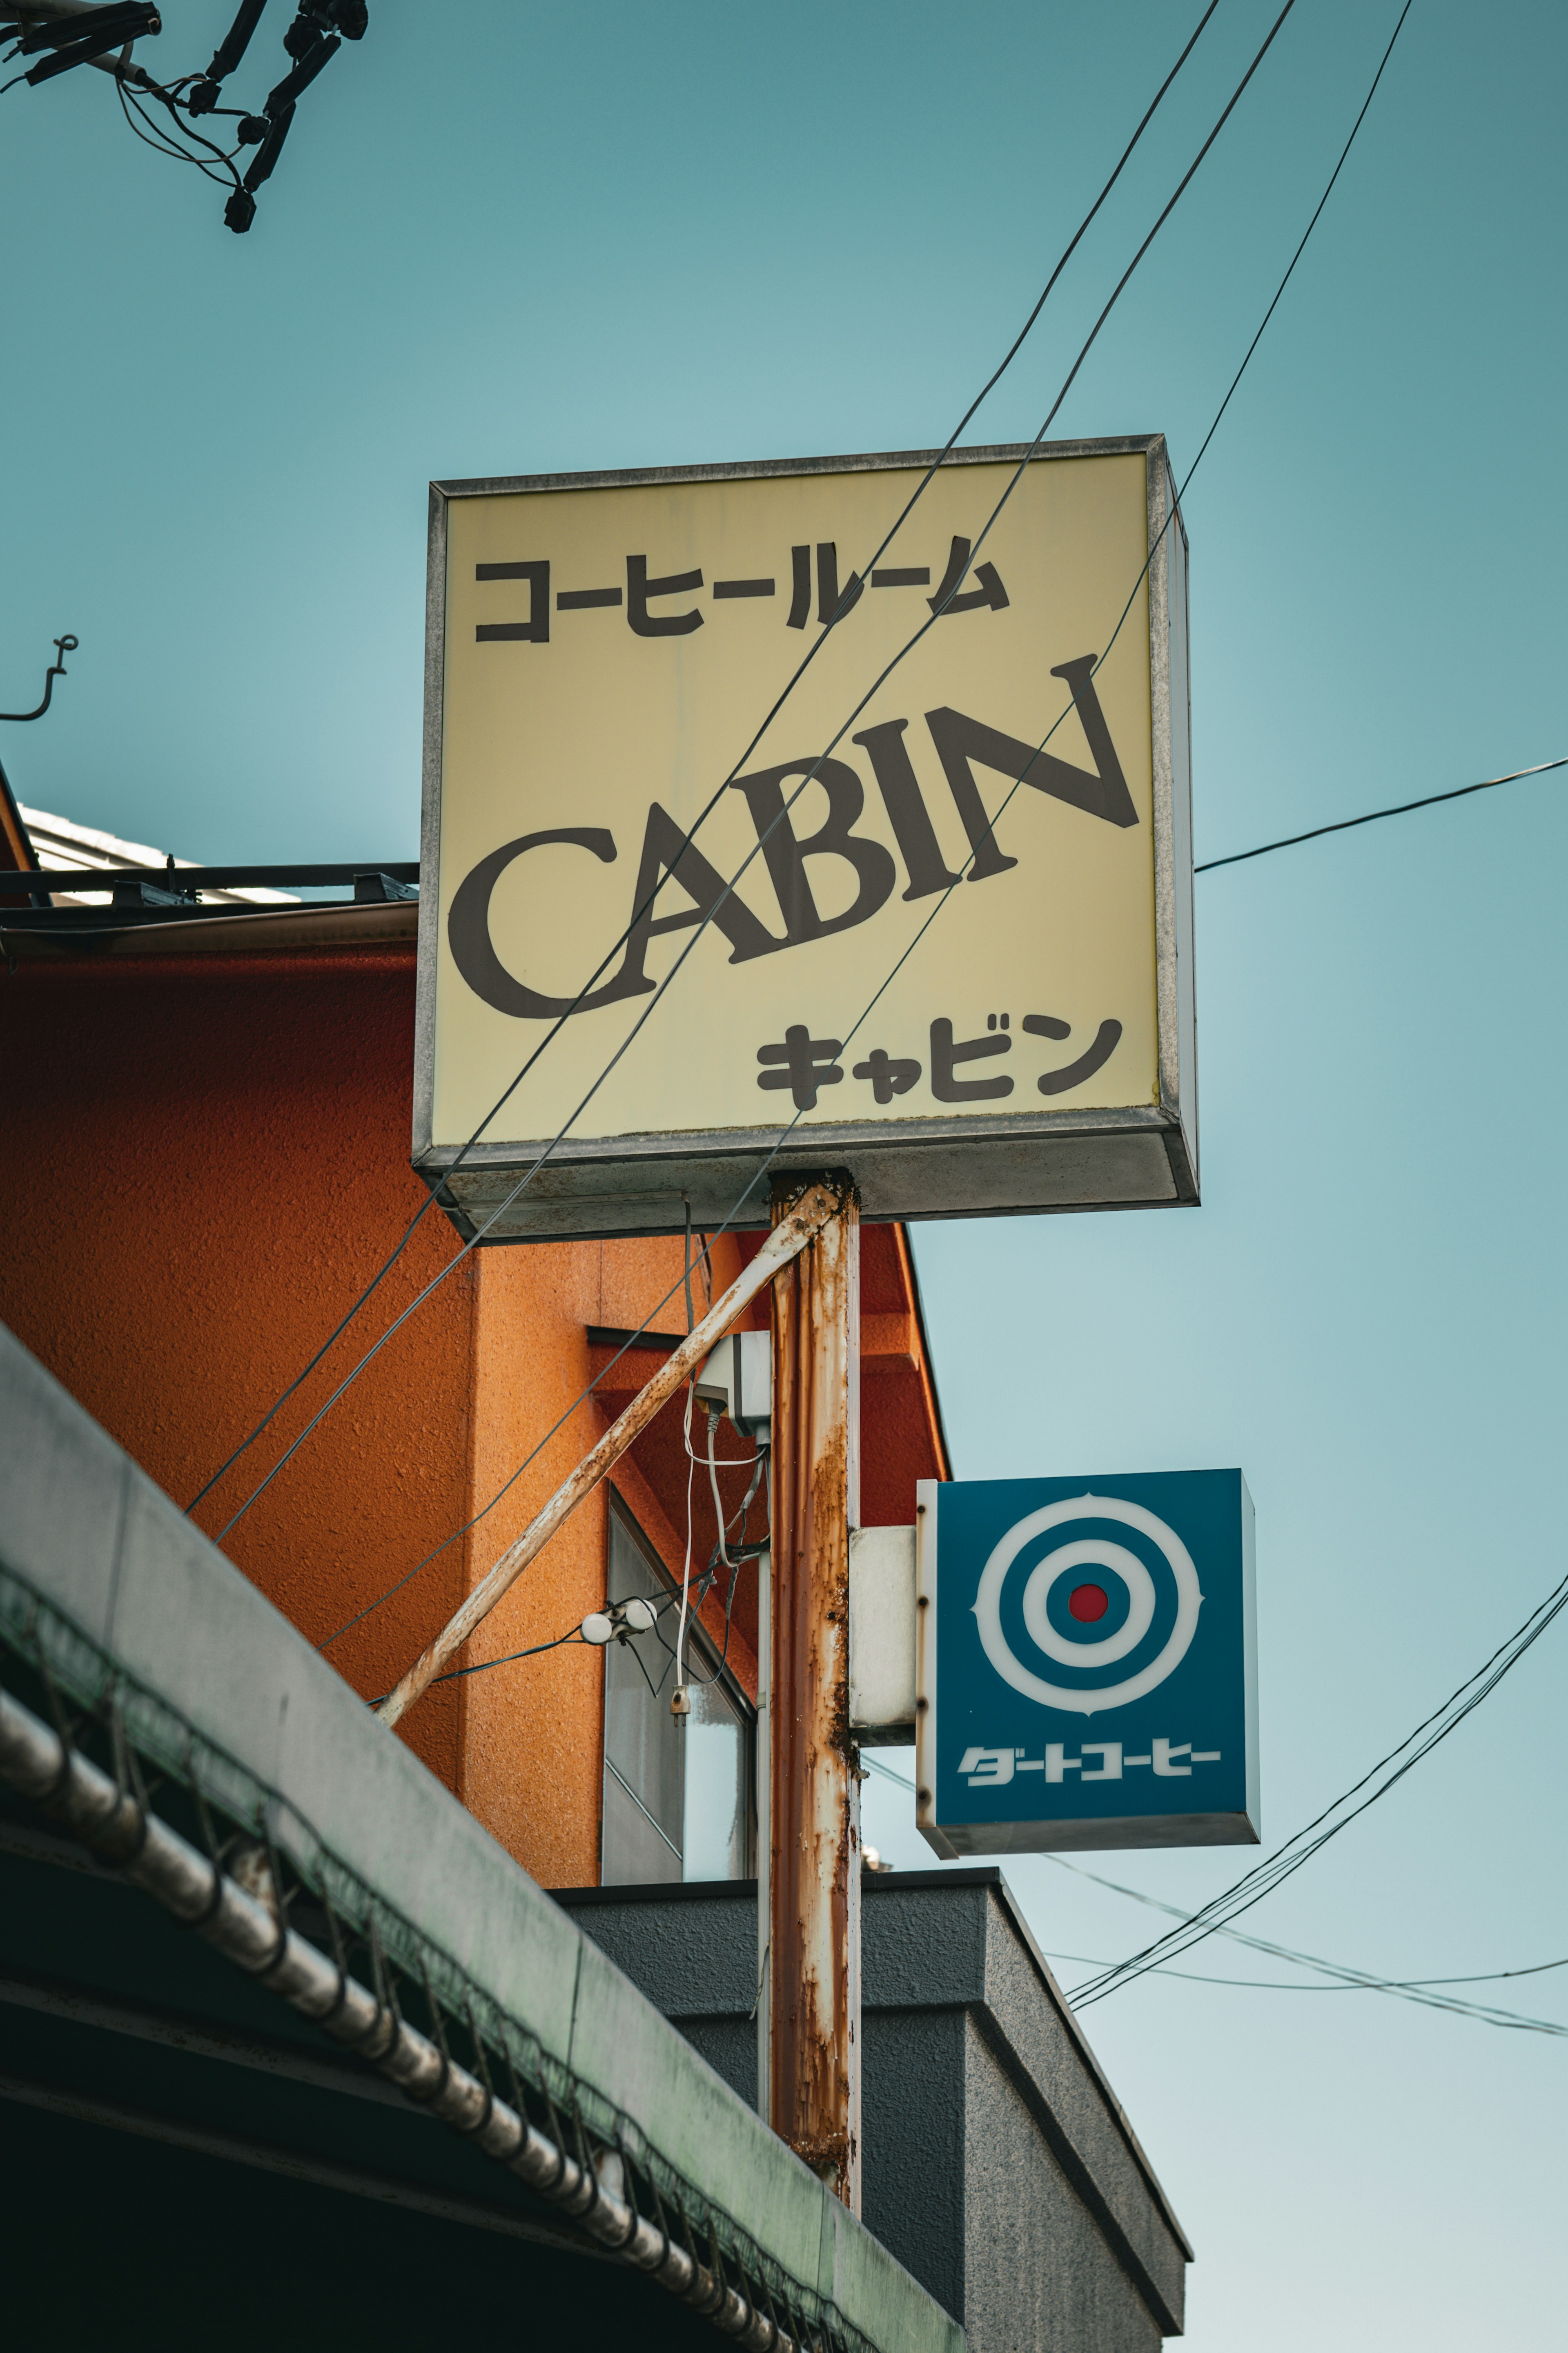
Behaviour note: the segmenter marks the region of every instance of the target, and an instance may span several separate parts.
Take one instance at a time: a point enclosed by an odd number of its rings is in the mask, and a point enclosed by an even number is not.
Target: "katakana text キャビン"
[[[1010,1053],[1014,1042],[1008,1014],[990,1015],[987,1033],[971,1039],[955,1041],[952,1019],[941,1017],[930,1023],[930,1090],[939,1103],[952,1103],[1001,1100],[1013,1092],[1015,1082],[1011,1074],[1000,1073],[984,1079],[963,1080],[955,1076],[959,1066]],[[843,1082],[844,1071],[837,1058],[843,1050],[842,1039],[813,1038],[805,1023],[786,1028],[784,1039],[758,1048],[759,1089],[789,1091],[798,1112],[816,1109],[819,1089]],[[1110,1018],[1100,1022],[1092,1043],[1071,1061],[1050,1069],[1036,1077],[1039,1092],[1048,1095],[1063,1093],[1081,1084],[1109,1060],[1122,1034],[1122,1024]],[[920,1060],[892,1057],[879,1046],[853,1068],[854,1079],[871,1084],[876,1103],[884,1105],[910,1092],[923,1074]],[[1025,1033],[1063,1041],[1072,1034],[1068,1024],[1048,1015],[1025,1015],[1020,1027]]]

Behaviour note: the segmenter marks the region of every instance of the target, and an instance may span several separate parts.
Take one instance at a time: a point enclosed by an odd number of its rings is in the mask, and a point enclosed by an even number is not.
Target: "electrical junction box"
[[[917,1620],[915,1528],[911,1526],[865,1526],[850,1530],[848,1592],[848,1666],[850,1733],[858,1746],[910,1746],[915,1741]]]
[[[705,1361],[695,1382],[698,1405],[715,1408],[728,1416],[738,1431],[750,1437],[766,1439],[772,1422],[772,1336],[765,1332],[735,1332],[725,1338]]]
[[[919,1483],[917,1525],[917,1826],[941,1856],[1258,1842],[1259,1828],[1253,1505],[1240,1471]]]

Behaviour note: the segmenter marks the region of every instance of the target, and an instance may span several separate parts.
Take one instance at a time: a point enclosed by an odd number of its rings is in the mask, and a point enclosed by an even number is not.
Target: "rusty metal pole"
[[[767,2115],[773,2127],[855,2212],[860,2206],[860,1864],[857,1761],[848,1733],[847,1633],[849,1529],[858,1512],[858,1210],[847,1179],[826,1179],[840,1186],[841,1206],[773,1282],[773,1415],[769,1850],[766,1871],[770,1940],[763,1996],[767,2008]],[[773,1221],[779,1223],[802,1188],[800,1179],[774,1190]]]

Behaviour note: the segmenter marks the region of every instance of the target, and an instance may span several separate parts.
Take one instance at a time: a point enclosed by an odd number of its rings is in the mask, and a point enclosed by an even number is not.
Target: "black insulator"
[[[306,55],[321,37],[319,27],[302,14],[289,26],[283,37],[283,45],[288,55],[298,60]]]
[[[270,120],[277,121],[285,111],[291,111],[296,100],[342,46],[336,35],[325,35],[315,38],[310,47],[284,79],[268,94],[265,110]]]
[[[248,192],[241,188],[234,191],[226,204],[224,216],[226,224],[236,235],[247,232],[254,220],[257,209],[256,198]]]
[[[233,26],[216,51],[208,68],[208,78],[218,82],[236,70],[242,58],[266,5],[266,0],[242,0]]]
[[[28,55],[46,48],[60,49],[83,45],[83,61],[111,45],[115,37],[126,41],[161,32],[161,21],[156,8],[144,0],[117,0],[117,4],[86,9],[75,15],[41,23],[24,32],[15,53]],[[94,39],[98,46],[90,48],[84,46]]]
[[[268,124],[268,136],[261,144],[247,169],[243,185],[245,191],[253,194],[270,175],[288,133],[295,111],[291,104],[283,109]]]
[[[193,116],[203,116],[215,111],[221,96],[220,85],[212,79],[204,79],[194,85],[184,101],[188,112]]]
[[[264,116],[247,115],[239,120],[236,135],[240,145],[258,145],[266,139],[271,127]]]

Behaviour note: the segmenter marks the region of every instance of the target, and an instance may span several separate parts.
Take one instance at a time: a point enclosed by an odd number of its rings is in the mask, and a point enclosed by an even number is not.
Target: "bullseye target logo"
[[[1088,1715],[1130,1704],[1163,1683],[1186,1655],[1197,1630],[1203,1597],[1196,1567],[1184,1542],[1164,1521],[1141,1504],[1088,1493],[1031,1512],[1010,1527],[985,1562],[974,1606],[982,1646],[995,1672],[1015,1690],[1043,1705]]]
[[[1258,1814],[1252,1502],[1239,1471],[921,1483],[917,1532],[917,1825],[944,1856],[1124,1846],[1257,1842]]]

